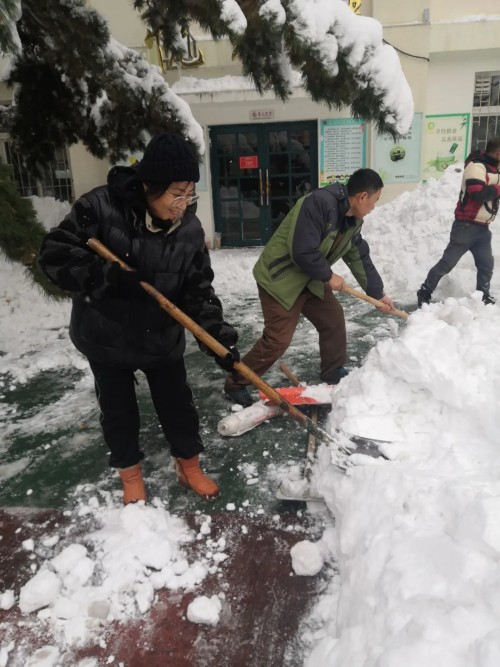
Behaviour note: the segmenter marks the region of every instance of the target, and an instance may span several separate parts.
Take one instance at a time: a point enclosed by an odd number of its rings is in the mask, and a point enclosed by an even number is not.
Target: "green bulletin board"
[[[423,126],[422,178],[425,180],[429,178],[439,178],[447,167],[455,163],[463,162],[467,156],[470,119],[470,113],[460,113],[462,114],[426,115]]]

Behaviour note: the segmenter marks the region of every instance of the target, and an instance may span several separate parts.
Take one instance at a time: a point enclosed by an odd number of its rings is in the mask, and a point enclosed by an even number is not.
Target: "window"
[[[45,197],[53,197],[61,201],[74,202],[73,187],[66,148],[56,150],[56,156],[54,161],[44,168],[40,176],[36,177],[26,169],[19,155],[15,150],[11,142],[4,139],[3,144],[4,153],[6,162],[13,168],[13,174],[20,195],[24,197],[34,196]]]
[[[485,72],[476,74],[473,103],[472,134],[471,149],[477,148],[484,150],[489,139],[500,135],[500,72]]]

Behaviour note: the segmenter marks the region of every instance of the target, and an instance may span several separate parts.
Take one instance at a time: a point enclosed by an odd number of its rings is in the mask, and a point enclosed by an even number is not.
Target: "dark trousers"
[[[134,369],[116,368],[88,360],[94,377],[96,394],[100,409],[100,419],[104,440],[110,451],[109,465],[114,467],[125,468],[136,464],[143,459],[144,455],[139,447],[140,416],[136,397]],[[182,359],[173,364],[153,369],[142,369],[147,379],[153,404],[165,437],[170,446],[171,456],[188,459],[205,450],[199,434],[199,418],[193,402],[192,392],[187,383],[184,363]]]
[[[464,254],[468,251],[472,253],[477,271],[476,289],[485,295],[489,295],[490,286],[494,265],[491,243],[492,234],[488,226],[455,219],[450,234],[450,240],[440,260],[429,272],[423,285],[429,292],[433,292],[441,278],[452,270]]]
[[[346,358],[346,334],[344,314],[342,307],[329,288],[325,288],[325,298],[321,299],[306,291],[299,296],[290,310],[287,310],[259,286],[259,294],[264,320],[264,330],[262,336],[241,360],[260,377],[285,353],[291,342],[301,314],[309,320],[319,333],[320,363],[320,376],[322,381],[327,381],[337,368],[344,365]],[[250,383],[244,378],[237,375],[237,381],[242,384]]]

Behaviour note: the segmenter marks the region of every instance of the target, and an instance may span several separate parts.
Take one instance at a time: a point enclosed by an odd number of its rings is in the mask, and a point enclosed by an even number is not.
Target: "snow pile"
[[[448,242],[463,173],[463,164],[445,171],[441,179],[431,179],[426,183],[421,183],[413,190],[402,194],[390,202],[375,208],[373,212],[365,218],[362,234],[369,244],[373,261],[384,282],[386,291],[393,298],[401,301],[410,300],[415,303],[417,290],[426,277],[428,271],[440,258]],[[469,294],[475,289],[475,267],[471,256],[467,254],[450,274],[442,279],[435,293],[436,298]],[[342,262],[335,265],[335,272],[346,277],[348,282],[352,282],[352,275]]]
[[[333,386],[325,383],[322,383],[317,385],[308,385],[302,394],[303,398],[309,398],[319,404],[329,404],[332,399],[332,390]]]
[[[61,201],[48,197],[31,196],[30,199],[36,212],[38,221],[49,231],[52,228],[57,226],[69,212],[71,208],[71,204],[66,201]]]
[[[457,667],[499,665],[500,566],[500,418],[496,404],[500,389],[500,345],[497,334],[500,324],[499,307],[483,305],[478,294],[427,306],[413,314],[398,338],[382,340],[370,353],[362,368],[353,371],[334,391],[330,423],[347,431],[394,441],[379,448],[392,460],[354,468],[344,477],[331,465],[331,452],[322,445],[315,480],[336,520],[337,539],[331,551],[339,566],[339,579],[316,609],[315,620],[321,619],[321,629],[312,637],[313,650],[306,665],[347,665],[353,667],[437,664]]]
[[[0,327],[0,373],[10,373],[15,380],[22,382],[45,369],[63,366],[79,366],[78,360],[82,357],[60,338],[66,338],[70,311],[70,301],[58,302],[45,296],[39,288],[33,285],[24,267],[17,263],[10,263],[0,251],[0,306],[1,310]],[[70,209],[68,202],[60,202],[51,198],[31,197],[40,222],[48,229],[57,225]]]
[[[59,647],[75,647],[84,645],[101,633],[105,625],[116,620],[122,621],[146,613],[154,603],[157,590],[193,590],[207,575],[219,572],[221,564],[228,557],[224,552],[226,542],[223,537],[217,540],[211,539],[211,517],[200,513],[198,517],[199,532],[192,531],[182,519],[166,511],[157,498],[148,507],[140,503],[118,508],[112,495],[103,491],[88,497],[95,487],[88,485],[77,489],[77,493],[88,496],[86,501],[79,500],[71,515],[70,525],[36,543],[27,539],[22,545],[43,560],[36,574],[21,587],[19,595],[19,608],[23,614],[36,613],[41,626]],[[222,608],[220,600],[214,596],[209,604],[197,603],[191,613],[194,622],[215,624]],[[189,562],[184,546],[196,541],[196,551],[202,554]],[[59,551],[51,557],[43,557],[47,552],[46,545],[62,544]],[[8,602],[14,593],[6,591],[1,598]],[[76,541],[71,541],[71,533],[77,531]],[[82,532],[82,522],[91,529]]]
[[[450,297],[443,303],[432,304],[412,314],[397,338],[386,338],[370,351],[362,367],[355,370],[335,389],[331,422],[351,433],[415,444],[420,448],[427,442],[430,448],[434,447],[436,438],[451,437],[458,442],[464,441],[469,445],[477,440],[494,440],[499,425],[496,401],[500,391],[500,346],[496,333],[500,325],[500,310],[495,306],[483,306],[481,294],[477,292],[473,296],[457,299]],[[406,450],[397,450],[410,458],[416,453],[409,445]]]

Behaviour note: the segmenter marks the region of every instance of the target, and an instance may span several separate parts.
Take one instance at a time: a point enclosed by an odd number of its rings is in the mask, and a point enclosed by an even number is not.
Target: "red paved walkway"
[[[291,576],[290,547],[305,536],[278,528],[268,519],[243,518],[249,534],[241,533],[242,517],[233,514],[212,515],[212,532],[224,531],[229,557],[224,564],[222,577],[207,578],[194,593],[160,591],[153,607],[144,618],[121,624],[110,624],[103,637],[107,647],[91,646],[65,657],[64,666],[75,667],[79,660],[88,656],[100,658],[99,665],[105,665],[109,656],[115,656],[113,666],[123,662],[126,667],[295,667],[303,664],[302,651],[296,640],[300,620],[310,605],[318,585],[317,578]],[[55,523],[63,524],[66,520],[59,511],[0,510],[0,591],[12,588],[18,593],[20,586],[31,577],[29,554],[21,548],[22,540],[46,534]],[[51,642],[37,635],[31,616],[22,616],[16,604],[10,611],[0,611],[0,643],[5,646],[11,639],[16,639],[16,651],[12,653],[9,667],[25,666],[14,657],[21,652],[28,656],[37,648]],[[185,618],[186,607],[195,596],[219,593],[223,583],[226,594],[220,621],[216,627],[193,624]],[[294,515],[290,522],[298,523]],[[190,524],[193,517],[185,517]]]

